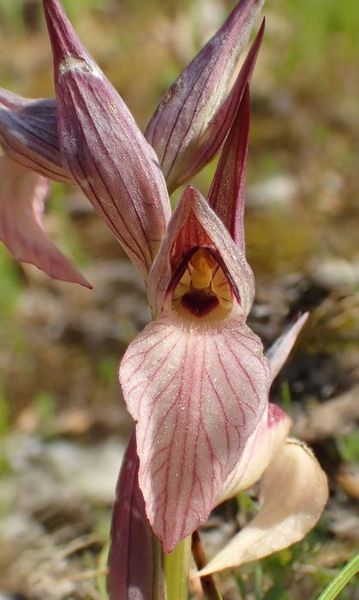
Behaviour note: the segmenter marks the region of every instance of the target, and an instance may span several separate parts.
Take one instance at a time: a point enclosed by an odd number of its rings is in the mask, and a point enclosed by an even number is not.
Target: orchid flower
[[[119,598],[119,588],[138,576],[132,545],[140,540],[143,555],[154,557],[153,540],[159,539],[166,554],[206,521],[212,509],[223,500],[262,478],[265,510],[272,470],[285,443],[290,423],[288,416],[268,402],[271,383],[290,350],[305,319],[300,320],[266,357],[261,341],[246,323],[254,298],[254,277],[245,255],[244,222],[244,196],[250,110],[249,81],[263,34],[262,25],[239,72],[237,60],[264,1],[242,0],[218,31],[165,95],[143,136],[126,105],[79,40],[57,0],[43,0],[53,54],[56,103],[48,100],[30,101],[1,94],[0,139],[9,165],[36,178],[28,196],[35,216],[35,185],[45,177],[76,181],[144,277],[153,319],[130,344],[121,362],[119,376],[127,408],[136,423],[135,437],[130,443],[119,484],[113,524],[112,566],[120,562],[127,575],[111,572],[112,598]],[[207,200],[193,187],[187,185],[172,215],[168,192],[184,182],[205,165],[222,146],[222,151]],[[0,194],[0,206],[5,205],[5,227],[0,233],[11,251],[45,269],[43,262],[26,253],[37,244],[39,230],[30,227],[25,243],[18,224],[14,229],[22,251],[17,253],[10,224],[15,220],[12,203]],[[323,477],[319,506],[305,522],[309,529],[316,521],[325,502],[326,489]],[[124,533],[127,560],[122,560],[116,541],[120,529]],[[117,516],[123,504],[125,519],[118,523]],[[56,268],[46,269],[53,276],[60,276]],[[313,457],[314,472],[320,468]],[[157,579],[158,598],[162,583]],[[285,450],[291,462],[293,452]],[[17,192],[25,203],[25,193]],[[299,539],[288,534],[286,540]],[[148,572],[149,585],[154,585]]]
[[[260,507],[257,515],[216,554],[204,568],[193,573],[192,577],[201,577],[230,568],[238,567],[245,562],[254,561],[280,550],[302,539],[318,520],[327,501],[328,491],[326,477],[314,455],[303,443],[287,437],[291,426],[291,421],[284,411],[270,402],[268,410],[248,440],[245,449],[225,484],[223,494],[217,503],[222,502],[249,488],[259,481],[259,493]],[[163,575],[156,550],[156,539],[150,527],[138,478],[139,462],[134,435],[132,436],[123,464],[118,483],[113,513],[112,538],[109,561],[109,590],[111,599],[131,597],[131,593],[140,599],[154,598],[163,599]],[[286,361],[308,317],[307,312],[295,322],[273,345],[266,354],[270,368],[270,378],[272,383]]]
[[[85,84],[76,92],[72,89],[73,100],[81,114],[82,131],[67,133],[69,120],[63,125],[66,104],[64,88],[58,116],[56,99],[28,100],[0,88],[0,145],[10,161],[0,156],[3,171],[9,170],[9,182],[13,171],[13,182],[23,180],[21,199],[28,214],[27,222],[31,225],[25,235],[21,220],[22,208],[9,200],[9,194],[0,189],[0,237],[16,259],[32,263],[55,278],[91,286],[68,262],[47,240],[40,223],[45,197],[44,191],[41,209],[34,190],[46,186],[44,177],[55,180],[78,183],[132,260],[146,277],[170,216],[168,195],[156,156],[150,149],[122,100],[77,39],[58,2],[43,2],[49,16],[49,27],[55,37],[64,28],[60,51],[80,57],[92,72],[98,88],[96,92],[97,106],[92,102],[88,116],[89,132],[84,122],[86,101],[91,102],[91,93],[86,97]],[[264,0],[242,0],[218,31],[176,81],[164,97],[147,127],[146,136],[161,158],[164,170],[170,162],[172,174],[164,172],[172,182],[175,172],[178,182],[170,184],[172,190],[199,170],[209,161],[221,146],[233,120],[236,109],[254,65],[263,34],[262,25],[237,77],[238,61]],[[88,133],[92,135],[86,141],[82,157],[86,164],[82,165],[70,158],[75,153],[67,147],[72,141]],[[92,160],[91,151],[95,146],[98,154],[104,139],[102,160]],[[32,177],[33,185],[28,186],[28,171],[18,165],[32,170],[43,177]],[[59,92],[65,68],[63,63],[57,82]],[[73,66],[81,74],[81,61]],[[10,197],[16,195],[8,183]],[[9,221],[17,222],[18,226],[10,227]],[[95,187],[91,186],[91,178],[96,180]],[[94,123],[99,129],[96,137]],[[55,63],[58,55],[54,47]],[[87,143],[90,151],[86,157]]]

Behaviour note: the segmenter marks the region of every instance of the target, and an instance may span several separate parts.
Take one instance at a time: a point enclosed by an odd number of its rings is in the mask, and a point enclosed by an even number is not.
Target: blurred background
[[[266,6],[266,33],[253,80],[246,230],[248,258],[257,278],[257,299],[249,322],[268,346],[299,311],[310,310],[311,317],[294,355],[273,390],[273,397],[294,417],[294,433],[311,444],[329,477],[332,497],[317,528],[301,544],[220,578],[224,600],[313,600],[358,548],[359,448],[358,424],[359,366],[359,161],[358,50],[359,12],[356,0],[268,0]],[[105,571],[111,507],[116,477],[131,426],[117,382],[117,364],[127,344],[150,318],[141,279],[78,189],[57,183],[53,185],[45,223],[52,240],[77,263],[94,287],[93,291],[49,280],[33,266],[15,264],[0,244],[0,600],[105,600]],[[163,92],[223,21],[235,2],[224,0],[62,0],[79,34],[144,128]],[[0,85],[27,97],[53,96],[51,54],[39,0],[0,0]],[[257,503],[249,492],[213,515],[203,534],[209,555],[252,515]],[[194,182],[206,194],[216,163],[212,163]],[[354,582],[341,595],[342,600],[359,598],[358,587]]]

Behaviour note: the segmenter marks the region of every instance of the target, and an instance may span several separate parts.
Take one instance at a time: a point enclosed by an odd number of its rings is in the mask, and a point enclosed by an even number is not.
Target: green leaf
[[[334,600],[355,575],[359,572],[359,553],[357,553],[347,564],[341,571],[330,583],[317,599],[319,600]]]

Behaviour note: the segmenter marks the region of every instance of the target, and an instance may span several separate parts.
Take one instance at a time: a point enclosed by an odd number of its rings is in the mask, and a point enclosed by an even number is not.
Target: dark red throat
[[[200,318],[205,316],[209,314],[213,309],[217,307],[219,303],[218,298],[214,295],[206,293],[202,291],[192,291],[184,294],[181,299],[181,305],[185,308],[195,316]]]

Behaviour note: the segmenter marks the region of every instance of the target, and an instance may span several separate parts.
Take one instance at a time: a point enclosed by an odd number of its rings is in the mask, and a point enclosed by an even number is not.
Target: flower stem
[[[164,561],[166,578],[167,600],[188,600],[188,590],[189,570],[191,558],[191,537],[189,536],[177,545],[173,552],[164,555]]]
[[[192,535],[192,552],[197,568],[200,569],[204,567],[207,563],[207,560],[202,544],[198,531],[195,531]],[[212,575],[206,575],[200,578],[203,591],[207,600],[221,600],[221,596],[218,591]]]

